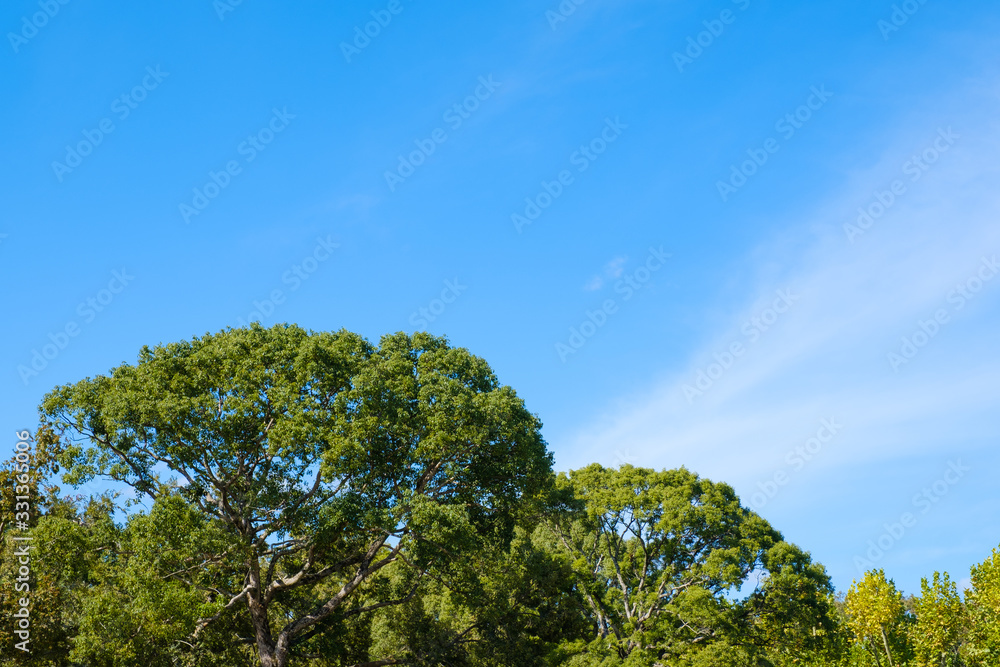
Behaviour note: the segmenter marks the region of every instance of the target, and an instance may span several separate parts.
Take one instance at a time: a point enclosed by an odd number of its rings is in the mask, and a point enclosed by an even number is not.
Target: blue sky
[[[936,569],[962,579],[1000,543],[997,469],[1000,285],[994,265],[999,252],[1000,13],[994,2],[649,2],[429,3],[410,0],[289,5],[252,0],[143,5],[74,0],[16,1],[0,9],[3,143],[0,247],[6,306],[2,433],[36,424],[36,405],[47,390],[134,360],[139,348],[236,326],[257,314],[265,324],[288,321],[316,330],[347,328],[375,340],[384,333],[428,329],[485,358],[539,416],[560,470],[598,463],[687,468],[733,485],[745,501],[827,566],[839,589],[860,575],[859,558],[884,569],[909,593]]]

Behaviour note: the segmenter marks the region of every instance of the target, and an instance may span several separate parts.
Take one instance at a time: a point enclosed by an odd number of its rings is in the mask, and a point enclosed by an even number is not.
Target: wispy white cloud
[[[946,457],[956,447],[1000,437],[1000,426],[995,419],[1000,402],[995,380],[1000,376],[1000,355],[996,350],[997,307],[1000,302],[1000,274],[983,281],[1000,252],[1000,128],[988,118],[956,117],[952,127],[961,138],[914,182],[901,170],[907,159],[934,143],[941,122],[923,122],[904,130],[877,165],[852,174],[841,192],[809,214],[807,220],[752,251],[756,260],[788,267],[785,271],[762,280],[750,301],[682,366],[669,370],[655,385],[619,399],[602,414],[582,426],[562,450],[573,454],[559,466],[572,468],[592,460],[614,464],[614,452],[627,446],[640,465],[662,468],[683,465],[747,491],[785,465],[788,451],[811,438],[824,417],[841,421],[843,430],[810,466],[809,475],[820,484],[837,485],[848,467],[879,465],[903,458],[936,453]],[[866,207],[896,179],[905,180],[906,190],[864,234],[849,241],[843,225],[858,218],[857,207]],[[995,93],[987,99],[993,117],[1000,106]],[[778,290],[787,290],[791,303],[775,303]],[[935,326],[931,321],[942,311],[948,320]],[[807,252],[789,256],[789,248],[801,249],[805,240]],[[891,352],[905,359],[905,363],[891,363]],[[807,499],[809,489],[800,489],[797,497]],[[907,347],[904,338],[924,345]],[[901,482],[903,498],[910,488]]]
[[[920,576],[947,569],[957,576],[987,555],[997,539],[977,518],[997,513],[993,468],[999,465],[1000,355],[996,346],[1000,314],[1000,273],[985,280],[1000,252],[1000,124],[959,117],[952,125],[962,138],[895,201],[886,213],[852,244],[843,228],[901,173],[901,165],[935,138],[940,123],[916,123],[874,167],[852,174],[841,192],[751,252],[754,266],[783,267],[762,272],[750,299],[681,365],[666,370],[658,382],[621,397],[558,446],[560,470],[579,467],[593,461],[618,466],[626,449],[632,464],[657,468],[687,467],[709,478],[731,483],[742,498],[827,566],[838,588],[845,589],[859,573],[857,557],[866,558],[868,545],[907,510],[919,516],[917,525],[879,559],[876,566],[907,574],[899,582],[909,593],[918,591]],[[933,480],[954,456],[973,470],[926,519],[913,504],[912,496]],[[819,431],[825,419],[839,425],[835,435]],[[988,111],[996,118],[1000,105],[994,94]],[[905,363],[891,363],[891,353],[907,358]],[[817,450],[808,460],[793,452]],[[717,311],[716,304],[705,304],[705,313]]]
[[[628,259],[627,256],[617,256],[606,264],[604,268],[604,275],[609,278],[613,279],[621,276],[624,270],[624,267]]]
[[[584,286],[585,291],[595,291],[600,289],[605,283],[605,279],[615,279],[621,276],[628,259],[627,256],[617,256],[605,264],[600,274],[596,274],[590,278]]]

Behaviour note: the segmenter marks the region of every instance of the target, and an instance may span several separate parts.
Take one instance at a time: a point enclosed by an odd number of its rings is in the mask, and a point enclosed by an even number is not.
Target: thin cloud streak
[[[925,452],[937,449],[946,434],[952,442],[997,437],[999,429],[989,417],[999,405],[994,379],[1000,375],[1000,360],[993,349],[994,334],[976,325],[978,317],[1000,303],[1000,276],[994,277],[959,310],[953,289],[972,278],[1000,252],[1000,197],[990,193],[1000,192],[995,156],[1000,130],[986,122],[976,127],[964,126],[962,140],[893,203],[891,210],[852,244],[841,225],[856,218],[856,208],[872,198],[872,190],[885,188],[905,151],[896,150],[865,174],[856,174],[839,199],[823,205],[806,225],[793,227],[788,235],[815,234],[811,249],[796,263],[778,253],[796,245],[780,238],[753,253],[793,268],[757,287],[757,297],[717,336],[692,355],[689,367],[675,370],[654,386],[622,399],[579,431],[561,450],[574,453],[561,467],[570,469],[593,459],[611,464],[614,451],[628,446],[641,466],[670,467],[685,465],[711,477],[744,486],[779,467],[787,450],[811,436],[822,418],[836,418],[845,424],[834,448],[814,462],[812,473]],[[949,317],[909,362],[891,368],[888,353],[900,354],[902,337],[911,337],[941,309]],[[788,290],[795,300],[764,332],[750,325],[758,338],[751,339],[742,328],[773,305],[777,290]],[[901,139],[898,145],[919,145],[929,132],[925,126]],[[744,346],[742,356],[727,356],[734,341]],[[972,181],[979,196],[966,196]]]

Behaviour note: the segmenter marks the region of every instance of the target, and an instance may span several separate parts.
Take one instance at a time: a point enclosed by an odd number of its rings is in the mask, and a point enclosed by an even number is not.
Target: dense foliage
[[[30,530],[0,520],[0,579],[15,581],[23,535],[31,534],[31,653],[17,651],[11,623],[0,626],[5,658],[22,665],[375,667],[379,665],[787,667],[792,666],[986,667],[1000,664],[1000,551],[974,567],[964,599],[947,573],[923,581],[919,596],[904,598],[882,571],[869,572],[843,596],[836,596],[823,567],[741,503],[731,488],[688,471],[590,467],[555,476],[537,419],[510,388],[499,384],[486,362],[427,334],[385,336],[376,347],[351,332],[311,333],[293,326],[251,327],[140,351],[138,362],[52,391],[44,400],[26,474],[14,459],[0,468],[0,491],[5,507],[13,507],[15,490],[32,498]],[[94,479],[108,481],[121,491],[66,496],[58,484],[78,486]],[[0,613],[10,619],[19,596],[8,584],[0,589]]]

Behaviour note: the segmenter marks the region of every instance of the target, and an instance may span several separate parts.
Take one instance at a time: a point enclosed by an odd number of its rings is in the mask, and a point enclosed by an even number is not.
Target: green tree
[[[954,582],[950,580],[949,575],[935,572],[931,583],[924,577],[921,581],[921,595],[914,600],[914,612],[916,616],[916,623],[912,625],[912,641],[917,667],[945,667],[957,657],[965,624],[965,609]]]
[[[88,560],[87,589],[78,592],[79,627],[73,641],[73,657],[85,664],[104,667],[132,664],[169,667],[180,664],[203,666],[245,664],[252,658],[244,642],[235,642],[223,632],[224,622],[215,623],[194,641],[188,637],[199,618],[214,611],[216,606],[202,594],[205,586],[218,588],[233,585],[217,555],[228,541],[221,524],[212,521],[178,494],[164,493],[158,497],[150,512],[130,515],[123,526],[107,522],[91,535],[91,550],[99,556]],[[227,565],[236,566],[233,559]]]
[[[583,600],[575,589],[570,568],[554,555],[536,547],[528,530],[518,526],[509,550],[485,550],[463,564],[469,570],[460,576],[437,580],[418,597],[377,620],[372,632],[379,642],[407,646],[413,654],[423,656],[419,664],[472,665],[479,667],[537,667],[563,664],[566,657],[580,651],[574,642],[585,643],[590,629],[584,614]]]
[[[0,579],[4,584],[0,589],[0,616],[10,621],[0,625],[0,645],[4,646],[5,658],[16,664],[39,666],[66,665],[76,627],[73,590],[82,583],[85,571],[86,546],[89,528],[107,502],[98,506],[93,505],[82,515],[72,500],[59,497],[59,489],[48,481],[59,469],[56,459],[58,451],[53,434],[44,428],[32,435],[28,431],[19,432],[18,437],[25,447],[0,466],[0,500],[4,508],[0,518]],[[21,600],[27,601],[30,617],[24,621],[29,627],[19,629],[16,614],[24,613]]]
[[[157,644],[195,647],[219,632],[252,649],[263,667],[283,667],[294,658],[323,659],[318,650],[336,651],[343,663],[396,664],[414,657],[406,654],[376,655],[363,627],[389,607],[407,605],[431,581],[455,575],[465,555],[487,547],[506,548],[522,507],[551,481],[551,457],[539,432],[540,424],[510,387],[500,385],[485,361],[428,334],[384,336],[377,349],[351,332],[313,333],[286,324],[266,329],[256,325],[140,351],[138,362],[52,391],[40,406],[44,422],[61,435],[62,461],[73,483],[100,475],[127,485],[153,503],[149,513],[130,520],[104,584],[88,603],[78,655],[103,664],[136,664],[147,659],[135,638],[156,624]],[[99,628],[115,627],[116,656],[99,656]]]
[[[845,597],[845,609],[848,627],[855,637],[855,642],[865,649],[877,665],[882,666],[883,660],[891,667],[903,664],[907,656],[908,650],[906,630],[907,618],[901,593],[897,590],[893,581],[886,579],[883,569],[868,571],[860,582],[854,581]]]
[[[734,607],[734,622],[730,634],[738,645],[755,647],[756,651],[749,651],[776,665],[799,665],[804,660],[816,661],[833,659],[838,653],[838,627],[832,586],[823,565],[811,561],[810,556],[794,545],[784,541],[778,541],[760,555],[761,582],[747,598]]]
[[[831,586],[823,568],[812,564],[807,555],[788,543],[762,518],[742,506],[731,487],[705,480],[686,470],[657,471],[625,465],[615,471],[595,464],[559,477],[557,484],[566,510],[555,514],[545,523],[551,548],[573,568],[592,628],[592,639],[584,652],[568,664],[647,665],[654,664],[741,664],[762,658],[770,651],[816,648],[833,622],[829,619]],[[736,595],[753,574],[760,575],[759,586],[742,601]]]
[[[972,588],[965,592],[969,615],[969,639],[966,651],[970,664],[974,664],[986,666],[1000,664],[1000,550],[994,549],[991,555],[981,563],[971,568],[971,578]]]

